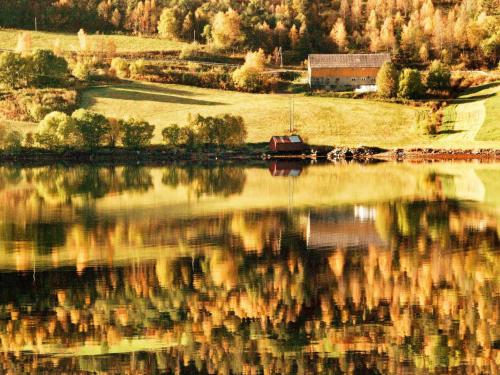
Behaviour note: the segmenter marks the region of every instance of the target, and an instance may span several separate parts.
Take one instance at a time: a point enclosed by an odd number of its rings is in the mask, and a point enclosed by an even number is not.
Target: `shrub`
[[[45,116],[45,118],[39,123],[37,132],[35,135],[36,142],[41,146],[49,149],[53,149],[64,146],[74,146],[78,144],[80,136],[75,120],[66,114],[61,112],[54,111]]]
[[[143,75],[146,69],[146,62],[142,59],[140,59],[130,64],[129,69],[131,78],[132,77],[134,77]]]
[[[21,149],[22,145],[22,138],[23,140],[22,134],[18,131],[10,131],[12,132],[8,132],[4,139],[4,148],[9,151],[18,151]]]
[[[108,118],[108,120],[110,127],[107,137],[106,142],[110,147],[115,147],[121,140],[123,131],[122,130],[122,125],[121,121],[120,121],[115,118]]]
[[[162,130],[162,134],[163,140],[167,145],[170,145],[175,147],[179,145],[181,142],[181,129],[177,124],[173,124],[171,125],[166,127]]]
[[[181,59],[187,59],[185,60],[193,59],[197,57],[201,54],[202,50],[202,48],[200,44],[196,42],[194,42],[183,46],[183,47],[179,55],[180,60]]]
[[[72,71],[72,75],[81,81],[85,81],[88,80],[91,74],[92,68],[90,63],[89,63],[81,61],[77,62]]]
[[[402,98],[415,99],[422,97],[424,93],[425,89],[422,83],[421,75],[419,71],[415,69],[404,69],[401,73],[399,83],[398,96]]]
[[[35,142],[35,138],[33,133],[31,132],[27,132],[24,138],[24,146],[28,148],[30,148],[34,147]]]
[[[126,78],[129,74],[129,64],[123,59],[118,57],[113,59],[111,62],[111,68],[119,78]]]
[[[122,142],[125,147],[143,147],[149,145],[154,135],[155,126],[148,123],[148,122],[141,120],[130,119],[126,121],[122,121],[122,132],[123,130]]]
[[[0,84],[9,88],[16,88],[23,87],[27,85],[27,67],[26,60],[19,54],[11,52],[3,52],[0,56]]]
[[[91,149],[101,146],[104,142],[110,131],[110,125],[108,120],[103,115],[84,109],[77,109],[71,116],[75,121],[84,145],[85,146]]]
[[[451,85],[451,73],[449,68],[444,64],[438,60],[434,60],[431,65],[427,77],[427,86],[430,90],[445,91],[449,90]]]
[[[376,80],[378,94],[382,97],[387,98],[395,97],[397,95],[398,87],[398,72],[396,68],[393,63],[389,62],[385,62],[382,66],[377,75]]]
[[[37,86],[53,85],[61,82],[68,74],[68,62],[62,57],[56,56],[52,50],[36,50],[28,60],[28,78],[31,83]]]
[[[52,111],[51,108],[37,103],[31,103],[28,107],[29,114],[32,119],[37,122],[39,122],[48,114]]]

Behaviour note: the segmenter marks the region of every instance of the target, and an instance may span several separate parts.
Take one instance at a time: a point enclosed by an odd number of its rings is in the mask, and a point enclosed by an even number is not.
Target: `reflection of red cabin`
[[[273,136],[270,141],[269,146],[270,150],[274,152],[294,152],[305,151],[307,147],[299,135],[293,135],[289,136]]]
[[[302,171],[303,165],[300,161],[278,160],[274,160],[269,163],[269,170],[272,176],[299,176]]]

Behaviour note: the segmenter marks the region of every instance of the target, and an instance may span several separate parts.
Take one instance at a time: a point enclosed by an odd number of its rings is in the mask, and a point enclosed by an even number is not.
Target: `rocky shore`
[[[267,144],[250,144],[238,149],[217,151],[207,149],[194,151],[182,148],[174,149],[158,145],[137,149],[113,148],[105,148],[94,150],[67,150],[51,151],[33,148],[19,150],[15,152],[0,152],[0,162],[12,162],[28,164],[47,164],[63,162],[90,163],[139,163],[143,162],[154,163],[186,162],[193,161],[199,162],[210,161],[255,161],[265,159],[318,159],[334,161],[340,160],[375,161],[406,160],[410,161],[455,160],[480,160],[489,161],[500,160],[500,149],[435,149],[431,148],[397,149],[390,150],[381,148],[364,146],[356,147],[341,147],[311,146],[311,151],[301,154],[271,154],[267,152]]]
[[[344,159],[363,160],[371,159],[382,160],[438,160],[466,160],[471,159],[494,160],[500,160],[500,149],[450,149],[428,148],[423,148],[403,149],[399,148],[390,150],[373,147],[368,147],[362,146],[353,148],[341,147],[334,147],[331,151],[327,153],[327,160],[334,160]]]

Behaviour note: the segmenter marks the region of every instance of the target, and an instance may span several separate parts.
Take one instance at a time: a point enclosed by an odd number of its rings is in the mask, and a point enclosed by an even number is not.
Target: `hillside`
[[[118,52],[133,52],[181,50],[186,43],[179,41],[164,39],[160,39],[157,37],[146,37],[123,35],[94,35],[88,35],[88,42],[94,45],[103,40],[106,41],[112,40],[116,46]],[[71,51],[79,49],[79,41],[76,33],[46,32],[42,32],[28,31],[31,37],[33,49],[53,49],[56,43],[60,43],[60,48],[64,51]],[[23,30],[13,29],[0,29],[0,49],[15,49],[19,35],[23,32]]]
[[[323,98],[299,95],[253,94],[200,88],[188,86],[133,83],[95,88],[82,92],[82,106],[113,117],[130,117],[143,118],[157,126],[156,142],[161,141],[160,135],[162,127],[174,123],[185,125],[189,114],[215,115],[225,113],[242,116],[246,121],[248,132],[248,142],[267,142],[272,135],[288,133],[290,118],[290,98],[294,98],[294,129],[313,144],[374,145],[391,147],[426,142],[426,138],[420,135],[416,123],[418,109],[396,104],[364,100]]]
[[[392,148],[399,147],[428,147],[463,148],[500,147],[500,125],[497,115],[500,84],[491,84],[472,89],[449,106],[445,117],[446,127],[435,137],[424,135],[417,122],[420,109],[404,105],[367,100],[330,98],[313,96],[265,94],[252,94],[175,85],[148,84],[136,82],[126,84],[93,88],[82,93],[82,105],[105,115],[120,118],[137,117],[149,121],[157,126],[155,142],[161,142],[161,130],[164,126],[175,123],[185,125],[190,114],[214,115],[225,113],[240,115],[245,119],[248,130],[248,142],[266,142],[273,135],[289,132],[291,97],[294,104],[294,131],[304,136],[308,142],[315,144],[356,146],[369,145]]]

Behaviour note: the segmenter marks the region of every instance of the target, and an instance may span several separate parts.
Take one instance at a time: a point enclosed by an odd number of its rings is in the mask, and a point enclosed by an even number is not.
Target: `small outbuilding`
[[[301,152],[306,150],[307,146],[299,135],[292,135],[290,136],[273,136],[270,141],[269,147],[272,152]]]

